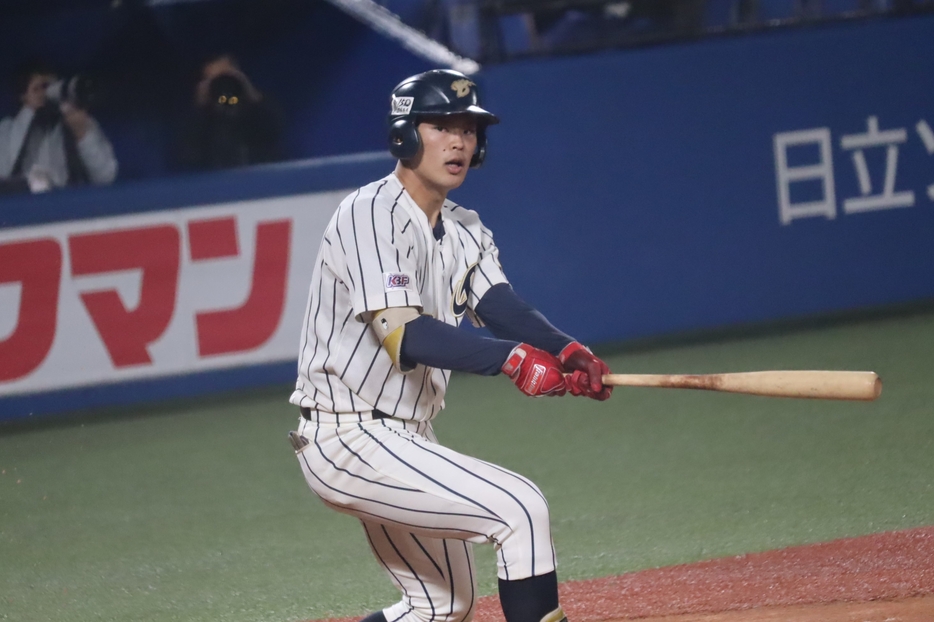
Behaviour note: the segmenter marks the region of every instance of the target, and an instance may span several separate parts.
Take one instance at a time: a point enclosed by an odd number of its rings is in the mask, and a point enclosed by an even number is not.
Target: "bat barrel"
[[[769,395],[789,397],[870,401],[880,397],[882,385],[881,380],[876,373],[856,371],[796,370],[794,371],[759,372],[749,372],[742,374],[722,374],[730,377],[723,380],[723,390],[729,391],[748,392],[761,395]]]

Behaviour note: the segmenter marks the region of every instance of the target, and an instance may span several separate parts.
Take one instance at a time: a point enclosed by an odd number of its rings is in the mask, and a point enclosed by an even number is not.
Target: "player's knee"
[[[533,486],[528,488],[528,494],[518,496],[508,511],[498,515],[506,521],[494,538],[502,549],[498,556],[499,576],[504,579],[519,579],[554,570],[554,552],[551,532],[549,508],[545,499],[537,488]]]
[[[514,494],[515,501],[511,510],[505,517],[513,531],[527,531],[550,530],[550,511],[544,496],[536,485],[529,482],[526,489],[522,490],[520,494]]]
[[[527,494],[517,495],[507,504],[508,508],[498,515],[507,522],[503,527],[503,532],[499,541],[504,544],[506,539],[513,539],[526,540],[530,537],[549,534],[551,530],[551,516],[548,509],[548,504],[538,488],[532,487]]]

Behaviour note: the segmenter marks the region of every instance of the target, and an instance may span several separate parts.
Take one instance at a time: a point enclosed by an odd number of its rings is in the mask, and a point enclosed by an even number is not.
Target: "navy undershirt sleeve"
[[[465,331],[426,315],[423,315],[406,324],[401,349],[401,361],[404,367],[413,367],[418,363],[431,367],[473,373],[483,375],[494,375],[500,372],[502,366],[512,350],[519,343],[509,340],[493,339]]]
[[[527,343],[557,356],[565,347],[576,339],[557,329],[539,312],[519,297],[508,283],[500,283],[489,289],[477,305],[475,311],[496,338]]]
[[[574,339],[556,328],[540,313],[520,298],[508,284],[502,282],[489,289],[476,307],[476,312],[496,338],[492,339],[471,333],[424,315],[406,324],[401,350],[402,363],[406,367],[413,367],[418,363],[431,367],[461,371],[483,375],[494,375],[498,373],[509,354],[516,345],[523,342],[557,355]]]

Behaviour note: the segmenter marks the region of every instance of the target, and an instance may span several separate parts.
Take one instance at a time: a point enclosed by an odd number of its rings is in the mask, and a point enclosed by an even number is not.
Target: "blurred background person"
[[[0,120],[0,190],[8,192],[23,191],[40,192],[65,186],[89,183],[102,185],[113,183],[119,167],[111,144],[87,109],[93,97],[93,90],[89,79],[79,76],[60,81],[52,67],[40,62],[24,65],[17,73],[15,89],[22,106],[17,114]]]
[[[229,168],[282,160],[282,146],[283,118],[280,109],[269,97],[255,88],[232,55],[224,53],[209,57],[201,66],[200,79],[195,88],[194,101],[194,112],[183,131],[180,159],[183,167],[190,170],[208,170]]]

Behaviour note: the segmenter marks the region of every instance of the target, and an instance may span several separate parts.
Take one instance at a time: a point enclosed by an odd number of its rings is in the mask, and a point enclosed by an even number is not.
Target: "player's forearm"
[[[502,366],[512,350],[519,344],[515,341],[489,338],[477,335],[444,323],[429,316],[424,315],[406,324],[401,350],[402,362],[409,367],[413,367],[417,363],[436,368],[467,372],[482,375],[494,375],[500,372]]]
[[[526,343],[546,351],[557,356],[567,345],[575,340],[555,327],[538,311],[519,297],[508,283],[501,283],[489,289],[474,309],[496,338]]]

